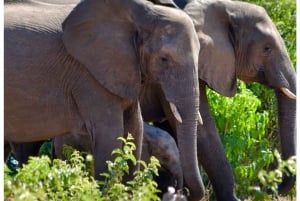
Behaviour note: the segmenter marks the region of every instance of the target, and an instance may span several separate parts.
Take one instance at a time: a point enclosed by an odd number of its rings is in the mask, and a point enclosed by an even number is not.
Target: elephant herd
[[[200,200],[204,194],[204,188],[199,170],[200,163],[208,175],[218,200],[238,200],[234,191],[234,177],[219,136],[210,110],[206,94],[207,87],[225,96],[234,96],[237,90],[237,78],[247,82],[258,82],[274,90],[278,103],[278,119],[282,158],[286,159],[296,154],[296,74],[280,34],[264,9],[253,4],[238,1],[222,0],[90,0],[70,0],[66,1],[54,0],[28,0],[16,1],[6,0],[4,7],[4,104],[4,140],[12,149],[21,163],[25,163],[28,157],[36,154],[40,144],[45,140],[53,138],[56,155],[61,157],[61,146],[66,143],[92,152],[95,162],[95,179],[101,179],[99,173],[106,171],[105,161],[111,160],[111,151],[123,145],[115,139],[132,132],[137,148],[134,155],[138,158],[148,158],[150,153],[157,156],[174,181],[168,181],[179,189],[188,188],[190,193],[189,200]],[[286,194],[294,185],[296,177],[285,176],[283,182],[279,187],[279,193]],[[156,126],[151,126],[145,123],[151,121]]]

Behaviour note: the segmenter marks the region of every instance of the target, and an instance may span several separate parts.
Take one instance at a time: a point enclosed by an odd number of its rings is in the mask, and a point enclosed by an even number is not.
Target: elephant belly
[[[34,86],[22,88],[13,88],[5,85],[5,117],[4,115],[5,123],[5,139],[16,142],[26,142],[49,139],[50,138],[67,133],[73,132],[80,133],[84,132],[83,125],[78,113],[76,111],[71,100],[65,99],[59,91],[48,86],[42,91],[40,83],[40,88],[36,89]]]

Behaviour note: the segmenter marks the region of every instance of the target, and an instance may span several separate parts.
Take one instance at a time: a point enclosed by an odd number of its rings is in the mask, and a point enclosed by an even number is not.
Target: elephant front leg
[[[112,155],[112,151],[117,148],[121,149],[122,143],[116,138],[123,137],[124,130],[123,123],[123,117],[122,112],[117,113],[115,112],[109,112],[105,113],[101,113],[101,118],[98,118],[92,126],[93,127],[90,131],[91,135],[92,151],[94,158],[94,175],[97,180],[101,180],[105,179],[99,174],[107,172],[107,161],[113,161],[115,157]]]
[[[143,135],[143,123],[140,106],[139,102],[135,102],[134,104],[127,109],[124,113],[124,128],[125,134],[126,136],[129,132],[134,137],[134,141],[136,148],[134,154],[137,160],[140,160],[141,158],[142,151]],[[131,168],[130,168],[133,172],[135,169],[139,169],[139,166],[134,166],[136,165],[130,164]]]
[[[224,149],[218,133],[216,127],[215,123],[210,111],[208,103],[206,94],[205,85],[200,85],[200,112],[202,116],[203,120],[203,125],[198,125],[197,148],[198,160],[205,170],[212,184],[215,193],[218,200],[234,201],[238,200],[235,195],[234,190],[234,178],[232,170],[230,165],[226,157]]]
[[[198,149],[197,150],[198,156],[198,160],[205,170],[212,184],[215,193],[218,200],[223,200],[234,201],[239,200],[235,197],[234,188],[234,179],[231,167],[227,159],[220,139],[218,135],[217,130],[212,128],[215,126],[213,120],[209,122],[208,120],[204,120],[204,125],[198,127],[198,133],[197,144]]]

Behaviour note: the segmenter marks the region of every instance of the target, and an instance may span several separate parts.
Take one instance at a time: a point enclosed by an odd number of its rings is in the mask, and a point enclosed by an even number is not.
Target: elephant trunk
[[[278,103],[278,115],[279,129],[281,148],[282,158],[285,160],[292,156],[296,155],[296,100],[292,99],[285,94],[278,90],[277,89],[276,94],[276,95]],[[290,189],[294,186],[296,178],[295,176],[289,176],[285,175],[283,179],[283,181],[279,186],[279,193],[283,195],[287,194]],[[291,91],[295,91],[295,89]]]
[[[199,200],[203,197],[204,193],[204,188],[200,174],[198,165],[197,152],[197,125],[199,117],[199,109],[196,102],[199,99],[194,97],[190,98],[185,98],[176,103],[179,112],[182,120],[182,123],[175,117],[177,119],[176,124],[177,138],[177,142],[180,154],[180,158],[182,162],[182,167],[184,174],[184,178],[185,184],[189,190],[191,195],[190,200]]]
[[[274,68],[270,69],[265,74],[267,77],[268,82],[271,87],[272,85],[275,90],[278,106],[278,118],[279,134],[281,149],[281,154],[283,159],[285,160],[292,156],[296,155],[296,74],[294,69],[289,59],[285,50],[282,54],[283,56],[278,59],[273,61]],[[284,195],[294,186],[295,182],[295,176],[290,176],[284,175],[283,182],[279,185],[278,190],[280,194]]]

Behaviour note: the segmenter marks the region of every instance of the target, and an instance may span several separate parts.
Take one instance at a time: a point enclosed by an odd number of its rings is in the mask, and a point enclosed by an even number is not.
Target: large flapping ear
[[[212,15],[206,14],[204,19],[195,19],[196,23],[198,22],[197,30],[201,48],[199,58],[199,78],[205,81],[208,85],[211,88],[217,92],[225,96],[233,96],[236,92],[237,88],[236,61],[234,49],[233,44],[233,40],[234,35],[232,32],[229,21],[225,21],[225,19],[219,19],[219,15],[215,14],[219,11],[210,9],[205,12],[215,12]]]
[[[98,82],[112,93],[125,98],[136,99],[138,95],[141,85],[141,77],[139,64],[134,45],[135,31],[133,25],[132,25],[124,19],[111,19],[118,14],[112,13],[113,17],[107,16],[109,7],[105,5],[92,5],[92,3],[100,3],[100,1],[83,1],[73,10],[63,23],[63,42],[69,54],[73,56],[77,60],[86,67],[91,74]],[[96,7],[101,10],[95,10]],[[101,7],[104,7],[102,12]]]

